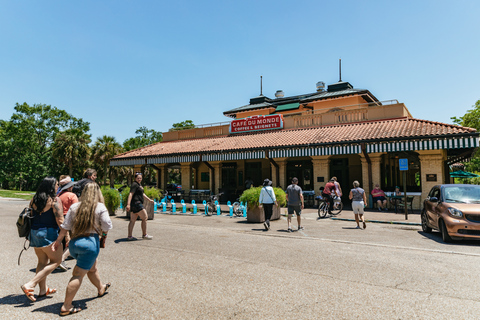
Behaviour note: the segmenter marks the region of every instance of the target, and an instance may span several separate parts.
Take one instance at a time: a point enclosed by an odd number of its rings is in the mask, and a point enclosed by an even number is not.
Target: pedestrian
[[[380,211],[384,210],[387,211],[387,202],[384,191],[380,189],[380,188],[379,184],[376,184],[374,189],[371,192],[374,204],[375,203],[377,203],[378,210]]]
[[[292,184],[288,186],[286,191],[287,209],[288,216],[287,218],[288,228],[288,232],[292,232],[291,224],[291,220],[294,213],[297,215],[298,230],[302,230],[305,228],[301,224],[301,212],[304,207],[304,199],[301,187],[298,186],[298,178],[294,177],[292,180]]]
[[[83,190],[88,183],[95,182],[95,181],[97,177],[97,172],[95,169],[87,168],[85,171],[82,179],[76,182],[73,188],[72,192],[76,194],[78,198],[80,198]]]
[[[142,238],[150,241],[153,237],[147,234],[147,213],[143,205],[144,198],[153,203],[154,201],[148,197],[144,193],[144,189],[141,185],[142,177],[142,173],[135,173],[135,180],[131,186],[130,191],[127,202],[126,210],[131,211],[130,220],[128,227],[128,236],[127,241],[138,240],[132,236],[134,226],[136,221],[139,216],[141,219]]]
[[[78,197],[72,192],[74,183],[68,175],[62,180],[60,180],[60,186],[58,196],[62,201],[63,211],[64,217],[65,217],[71,205],[78,202]],[[64,249],[62,257],[62,261],[59,267],[62,271],[67,271],[68,269],[65,261],[70,255],[68,247],[68,244],[70,240],[70,233],[68,232],[65,237],[63,241],[63,245]]]
[[[328,213],[331,214],[333,208],[334,202],[334,198],[336,195],[337,197],[335,184],[333,178],[328,182],[327,182],[323,191],[322,196],[327,200],[329,204]]]
[[[359,223],[360,218],[363,224],[363,229],[366,229],[366,224],[364,218],[364,208],[366,207],[367,203],[366,195],[364,189],[360,188],[360,185],[358,181],[354,181],[353,186],[354,188],[350,190],[349,199],[352,200],[352,209],[354,213],[355,219],[357,225],[356,229],[361,229]]]
[[[273,211],[273,206],[274,204],[278,206],[273,188],[271,187],[272,183],[268,178],[264,180],[263,187],[261,190],[259,198],[259,205],[260,209],[263,205],[265,219],[264,225],[267,232],[270,228],[270,221]]]
[[[62,240],[66,235],[68,231],[72,231],[72,238],[69,245],[71,254],[77,261],[66,289],[65,299],[60,311],[60,316],[64,316],[76,313],[83,309],[73,306],[73,300],[82,283],[84,276],[87,275],[92,284],[98,289],[98,297],[102,297],[111,285],[110,283],[102,284],[97,266],[100,247],[99,233],[104,239],[112,227],[112,223],[110,219],[108,211],[104,204],[104,200],[99,186],[95,183],[90,183],[85,188],[79,202],[72,205],[68,212],[64,222],[61,226],[61,231],[53,246],[54,250],[60,249]]]
[[[337,196],[334,200],[334,205],[335,209],[337,209],[340,202],[341,202],[341,198],[343,195],[343,193],[340,184],[337,179],[338,178],[334,176],[333,178],[332,176],[332,180],[334,180],[335,190]]]
[[[63,223],[64,219],[61,200],[56,195],[58,184],[57,180],[53,177],[46,177],[41,182],[33,198],[30,202],[32,209],[33,218],[31,221],[31,232],[29,236],[30,246],[34,248],[37,260],[36,274],[33,279],[21,286],[22,291],[30,301],[35,302],[34,291],[35,287],[39,284],[39,293],[37,299],[57,292],[57,289],[52,289],[47,287],[46,282],[47,276],[58,267],[62,260],[62,250],[58,251],[53,250],[52,245],[58,237],[59,231],[59,226]],[[61,243],[58,248],[62,248]]]

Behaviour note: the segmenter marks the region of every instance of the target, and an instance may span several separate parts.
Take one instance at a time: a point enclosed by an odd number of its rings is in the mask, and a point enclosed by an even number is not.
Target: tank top
[[[53,212],[53,207],[50,208],[50,209],[40,214],[37,210],[33,210],[34,217],[32,220],[32,224],[31,228],[34,230],[37,230],[41,228],[54,228],[58,229],[59,227],[55,218],[55,216]]]
[[[351,189],[352,193],[352,201],[363,201],[363,195],[365,191],[361,188],[353,188],[355,189]]]

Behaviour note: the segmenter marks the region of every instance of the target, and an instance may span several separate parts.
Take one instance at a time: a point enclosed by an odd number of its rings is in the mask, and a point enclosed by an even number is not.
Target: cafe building
[[[417,210],[433,185],[451,182],[449,174],[452,165],[469,159],[479,144],[479,134],[475,129],[414,118],[405,105],[397,100],[380,101],[368,90],[355,88],[348,82],[341,81],[327,86],[322,82],[317,83],[315,92],[287,97],[280,89],[270,98],[262,94],[249,100],[248,104],[225,111],[224,115],[231,120],[225,123],[197,126],[192,129],[164,132],[163,141],[115,156],[110,162],[110,166],[131,166],[136,171],[141,171],[148,166],[157,170],[157,184],[160,189],[165,189],[169,170],[176,169],[181,172],[181,183],[184,194],[188,195],[193,190],[210,190],[214,193],[224,192],[222,200],[234,201],[244,191],[247,179],[253,181],[254,186],[260,186],[265,178],[272,179],[273,185],[285,189],[296,176],[303,190],[318,194],[320,188],[334,175],[344,190],[343,202],[348,203],[348,191],[356,179],[369,194],[377,182],[384,191],[393,191],[396,185],[403,189],[406,184],[407,194],[415,196],[413,205]]]

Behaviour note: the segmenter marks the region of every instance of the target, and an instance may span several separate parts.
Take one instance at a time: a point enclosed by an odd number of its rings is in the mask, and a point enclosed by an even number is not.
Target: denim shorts
[[[72,239],[69,244],[70,255],[76,259],[77,261],[76,265],[80,268],[86,270],[90,270],[94,264],[99,254],[100,248],[99,236],[95,233],[93,233],[88,236],[77,237]]]
[[[137,213],[144,209],[144,207],[142,203],[138,202],[139,203],[135,203],[131,205],[131,210],[133,213]]]
[[[35,229],[37,230],[32,229],[29,238],[31,247],[45,247],[50,245],[54,242],[55,242],[58,237],[59,232],[58,228],[52,228],[42,227],[44,228]]]

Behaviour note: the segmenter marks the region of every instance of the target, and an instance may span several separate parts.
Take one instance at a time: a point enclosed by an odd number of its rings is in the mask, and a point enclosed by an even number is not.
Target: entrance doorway
[[[350,206],[350,202],[348,196],[351,184],[349,181],[349,163],[348,158],[335,158],[330,160],[330,175],[329,179],[336,176],[338,182],[339,182],[343,192],[342,199],[344,206]]]
[[[298,185],[305,191],[313,190],[313,163],[309,160],[300,160],[296,161],[291,161],[287,162],[287,185],[281,187],[285,189],[290,184],[293,177],[297,177],[299,181]]]
[[[237,174],[237,168],[236,164],[222,164],[222,180],[221,191],[219,191],[225,193],[221,196],[220,200],[223,204],[223,202],[231,201],[232,203],[236,200],[237,196],[237,182],[236,178]]]

